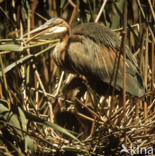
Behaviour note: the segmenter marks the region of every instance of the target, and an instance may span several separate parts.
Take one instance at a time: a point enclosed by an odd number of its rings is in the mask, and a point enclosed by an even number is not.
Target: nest
[[[154,142],[155,144],[154,123],[155,119],[154,106],[155,101],[154,99],[149,103],[148,99],[140,99],[128,96],[125,104],[126,108],[124,109],[123,105],[122,96],[119,95],[103,97],[105,96],[100,97],[93,92],[84,82],[81,78],[73,77],[69,82],[62,87],[61,95],[56,98],[52,98],[54,118],[54,122],[63,127],[70,130],[81,141],[79,142],[70,138],[62,133],[51,130],[47,129],[48,133],[46,131],[47,142],[42,145],[42,141],[36,141],[38,154],[57,155],[122,155],[126,153],[123,151],[124,147],[125,147],[130,155],[136,155],[140,154],[144,155],[149,154],[153,154]]]

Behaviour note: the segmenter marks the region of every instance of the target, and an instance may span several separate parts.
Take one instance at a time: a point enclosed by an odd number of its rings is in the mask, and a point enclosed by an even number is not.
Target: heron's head
[[[57,17],[53,18],[49,20],[42,25],[35,29],[30,32],[31,37],[32,36],[29,40],[29,41],[35,39],[52,39],[58,37],[62,37],[67,34],[70,34],[71,32],[69,25],[62,19]]]

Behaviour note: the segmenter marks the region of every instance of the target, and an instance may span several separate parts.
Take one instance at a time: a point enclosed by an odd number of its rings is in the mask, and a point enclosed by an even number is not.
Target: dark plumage
[[[113,32],[107,28],[95,23],[89,23],[83,24],[78,26],[74,28],[66,49],[66,55],[63,66],[72,71],[77,72],[83,75],[85,75],[88,80],[91,87],[96,90],[97,93],[102,94],[111,94],[112,88],[114,84],[114,76],[112,77],[113,73],[116,68],[115,63],[119,56],[121,46],[121,42]],[[138,96],[139,97],[144,95],[145,91],[143,83],[136,61],[134,57],[126,45],[126,49],[127,59],[126,57],[127,91],[128,93],[134,96]],[[119,67],[116,85],[116,92],[122,90],[123,86],[123,59],[121,54],[120,62]],[[80,35],[81,39],[75,41],[71,38],[75,35]]]

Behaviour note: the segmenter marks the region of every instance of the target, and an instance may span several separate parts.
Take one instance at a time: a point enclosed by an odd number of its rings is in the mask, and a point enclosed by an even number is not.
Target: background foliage
[[[155,71],[154,63],[155,57],[155,38],[154,34],[155,30],[155,0],[129,0],[127,10],[128,10],[127,21],[127,43],[137,59],[146,88],[146,93],[145,98],[140,99],[129,97],[125,100],[126,109],[123,108],[120,96],[106,97],[99,97],[87,88],[88,87],[83,80],[75,75],[62,72],[54,63],[50,54],[52,49],[59,40],[50,40],[42,42],[36,42],[25,44],[23,34],[30,32],[30,30],[37,27],[42,24],[48,19],[58,16],[64,19],[73,27],[78,24],[88,22],[97,22],[105,25],[115,31],[120,38],[122,38],[124,19],[124,6],[125,0],[56,0],[20,0],[0,0],[0,155],[69,155],[120,155],[121,147],[122,144],[129,148],[132,143],[133,148],[140,147],[153,147],[155,143],[154,125],[155,119],[155,110],[154,106],[155,100],[154,83]],[[126,120],[122,117],[126,114]]]

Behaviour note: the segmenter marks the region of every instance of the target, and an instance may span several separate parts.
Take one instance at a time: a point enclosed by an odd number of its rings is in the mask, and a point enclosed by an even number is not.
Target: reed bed
[[[1,21],[0,26],[0,128],[0,155],[54,155],[74,155],[81,156],[96,155],[100,156],[107,155],[139,155],[153,155],[155,144],[155,80],[155,67],[154,63],[155,59],[155,38],[154,34],[155,30],[155,1],[148,0],[144,1],[134,0],[130,1],[120,0],[99,0],[93,1],[87,0],[75,1],[69,0],[55,1],[57,0],[47,1],[49,0],[40,1],[36,0],[32,1],[0,0],[0,17]],[[97,22],[105,25],[115,31],[122,41],[122,49],[124,49],[124,45],[128,44],[131,50],[137,59],[140,70],[143,77],[146,89],[146,94],[143,98],[132,97],[126,94],[125,81],[125,65],[124,68],[124,80],[121,81],[124,85],[122,95],[104,96],[100,96],[95,93],[83,79],[81,75],[67,73],[58,68],[55,64],[51,56],[52,51],[55,46],[61,40],[57,39],[51,39],[39,41],[37,40],[28,42],[31,37],[29,34],[30,30],[44,23],[46,20],[56,16],[62,17],[73,27],[78,24],[86,22]],[[129,153],[120,153],[125,146]]]

